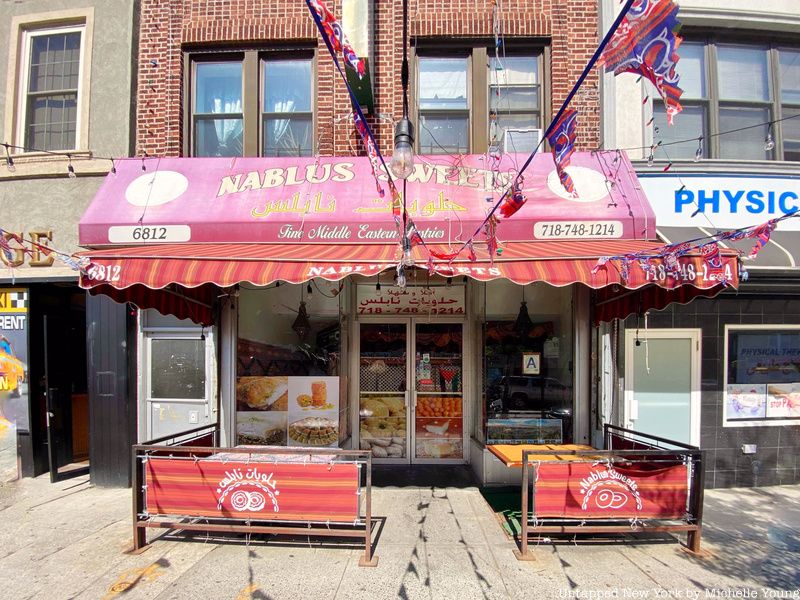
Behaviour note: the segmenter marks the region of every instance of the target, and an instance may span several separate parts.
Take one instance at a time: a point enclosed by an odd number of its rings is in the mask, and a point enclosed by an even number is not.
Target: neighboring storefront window
[[[487,283],[485,287],[485,314],[483,340],[483,386],[485,409],[485,443],[569,443],[573,440],[572,347],[573,341],[572,288],[557,288],[537,283],[523,287],[505,280]],[[523,301],[527,310],[527,319],[520,309]]]
[[[27,433],[29,429],[28,370],[28,290],[21,288],[0,289],[0,484],[17,477],[17,430]]]
[[[725,330],[726,336],[726,380],[723,425],[727,427],[738,426],[800,424],[800,326],[784,325],[772,328],[760,325],[756,327],[740,326],[727,326]]]
[[[349,436],[347,413],[346,380],[340,374],[342,351],[341,307],[346,306],[344,288],[338,283],[316,280],[306,284],[270,286],[265,288],[252,288],[244,286],[240,289],[237,360],[236,413],[238,444],[305,446],[337,446]]]

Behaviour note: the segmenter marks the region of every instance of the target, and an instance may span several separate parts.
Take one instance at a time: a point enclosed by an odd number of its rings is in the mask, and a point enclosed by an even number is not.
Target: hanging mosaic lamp
[[[301,300],[298,310],[298,314],[291,327],[298,336],[301,341],[304,341],[310,331],[311,327],[306,308],[306,303]]]

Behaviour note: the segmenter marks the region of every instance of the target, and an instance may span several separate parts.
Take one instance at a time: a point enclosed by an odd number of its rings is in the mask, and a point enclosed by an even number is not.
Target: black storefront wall
[[[751,427],[723,427],[723,405],[725,345],[725,325],[800,325],[800,280],[790,279],[761,278],[751,275],[750,281],[742,283],[738,291],[724,292],[714,299],[699,298],[686,305],[673,304],[661,311],[649,311],[647,325],[651,328],[698,328],[702,330],[701,401],[701,446],[707,453],[706,486],[710,488],[745,487],[800,483],[800,425],[755,426]],[[745,444],[756,444],[756,454],[744,454],[741,446]],[[625,321],[625,328],[636,328],[638,322],[635,315]],[[620,374],[624,369],[624,360],[619,360]]]
[[[131,447],[136,441],[137,413],[136,369],[136,328],[135,315],[126,305],[117,303],[102,295],[88,295],[86,317],[87,368],[90,408],[90,450],[91,480],[94,485],[114,487],[130,485]]]

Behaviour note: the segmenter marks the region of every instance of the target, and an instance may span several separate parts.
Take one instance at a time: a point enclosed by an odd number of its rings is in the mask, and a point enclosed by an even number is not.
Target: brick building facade
[[[253,0],[142,0],[141,10],[136,154],[142,156],[185,156],[185,51],[245,48],[260,49],[275,48],[300,43],[316,49],[316,146],[320,155],[348,155],[361,148],[350,119],[342,118],[350,112],[347,93],[322,42],[304,2]],[[456,4],[439,0],[417,0],[409,4],[409,33],[411,44],[451,42],[492,41],[496,21],[507,46],[523,39],[547,47],[545,72],[550,74],[543,121],[557,109],[597,46],[597,3],[590,0],[510,0],[502,2],[474,0]],[[369,118],[384,154],[391,155],[393,124],[402,114],[402,93],[399,74],[402,57],[402,2],[374,2],[372,37],[374,46],[372,74],[376,114],[386,118]],[[591,149],[598,146],[599,95],[597,74],[590,75],[572,105],[580,111],[578,149]],[[341,2],[327,2],[330,9],[340,16]]]

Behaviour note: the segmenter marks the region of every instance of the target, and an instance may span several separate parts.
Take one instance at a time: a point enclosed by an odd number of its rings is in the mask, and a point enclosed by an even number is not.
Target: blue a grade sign
[[[800,209],[800,178],[791,177],[723,176],[689,175],[653,175],[641,174],[639,180],[655,213],[658,226],[686,227],[741,228],[759,224],[780,216],[793,213]],[[800,220],[791,219],[781,223],[779,228],[800,230]]]

